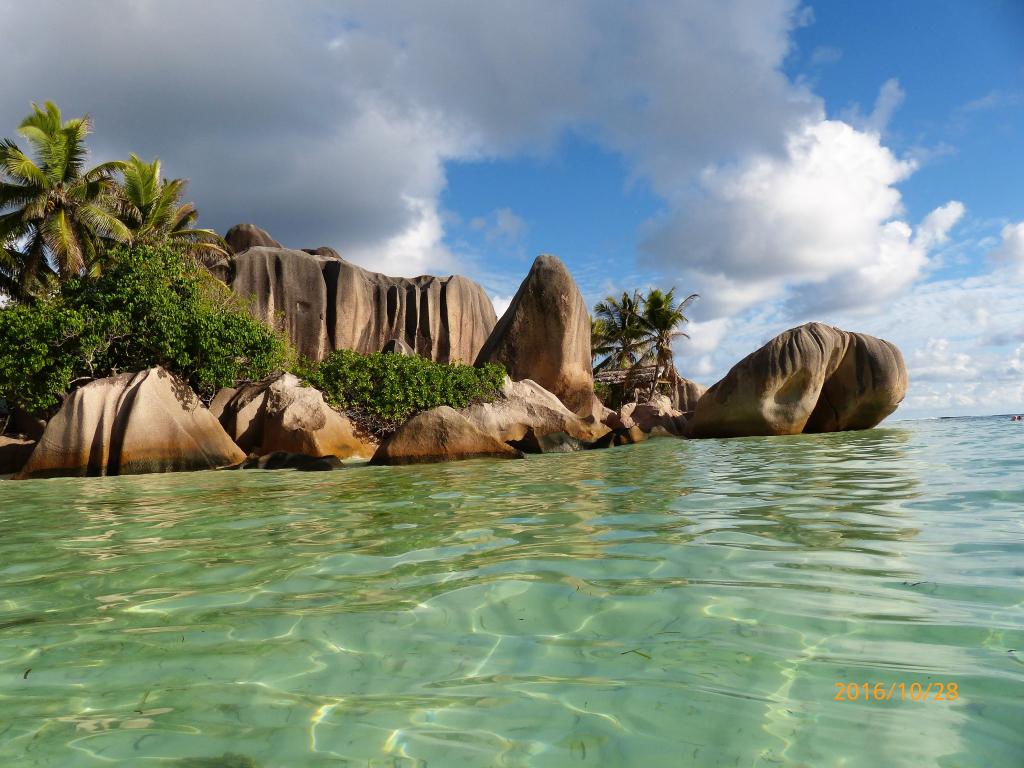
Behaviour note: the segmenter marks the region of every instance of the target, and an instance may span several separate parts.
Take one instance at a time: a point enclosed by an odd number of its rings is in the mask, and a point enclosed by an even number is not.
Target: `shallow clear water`
[[[398,468],[357,467],[331,473],[243,472],[0,483],[0,765],[31,766],[548,766],[1022,766],[1024,757],[1024,426],[1000,418],[903,423],[855,434],[692,442],[666,440],[582,454]],[[956,701],[835,701],[836,683],[957,683]]]

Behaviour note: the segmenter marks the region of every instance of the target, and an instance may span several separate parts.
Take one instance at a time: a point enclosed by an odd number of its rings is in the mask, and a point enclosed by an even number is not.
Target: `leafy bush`
[[[161,365],[186,380],[202,396],[209,397],[219,388],[241,379],[257,379],[285,364],[286,345],[278,336],[250,316],[231,291],[190,258],[167,246],[118,249],[110,253],[110,265],[99,277],[76,277],[65,282],[54,295],[0,309],[0,395],[30,413],[42,414],[54,411],[73,382],[82,378],[94,378]]]
[[[493,400],[502,388],[506,373],[501,365],[487,364],[479,368],[466,365],[436,363],[420,357],[377,353],[364,355],[348,350],[337,350],[320,362],[302,361],[296,366],[295,373],[325,394],[332,405],[347,412],[360,427],[380,436],[388,434],[417,412],[444,405],[459,409],[475,403]]]

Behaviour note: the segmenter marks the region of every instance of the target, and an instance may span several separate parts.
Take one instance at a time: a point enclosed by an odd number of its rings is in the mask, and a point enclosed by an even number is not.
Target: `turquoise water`
[[[0,483],[0,765],[5,766],[767,766],[1024,766],[1024,426],[1000,418],[899,423],[865,433],[695,442],[667,440],[579,454],[396,468],[358,467],[330,473],[240,472]],[[837,682],[899,684],[956,683],[955,701],[835,701]]]

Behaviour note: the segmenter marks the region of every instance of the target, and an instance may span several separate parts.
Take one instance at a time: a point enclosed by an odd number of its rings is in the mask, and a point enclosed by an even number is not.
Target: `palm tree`
[[[631,295],[624,292],[619,300],[610,295],[594,306],[594,318],[592,322],[592,352],[595,357],[603,357],[594,367],[595,371],[610,367],[621,369],[628,369],[635,365],[643,355],[643,342],[644,328],[641,318],[641,301],[636,291]]]
[[[119,217],[130,231],[133,244],[155,245],[167,242],[175,245],[201,262],[208,265],[229,255],[229,249],[223,239],[213,230],[192,228],[199,215],[193,203],[180,203],[186,182],[182,179],[165,180],[161,178],[161,164],[158,157],[148,164],[132,153],[128,162],[124,165],[120,199],[117,204]]]
[[[85,170],[86,151],[85,138],[92,132],[89,116],[63,121],[60,110],[51,102],[46,102],[43,109],[33,102],[33,111],[20,125],[17,132],[31,144],[34,158],[30,157],[8,138],[0,142],[0,222],[0,290],[17,298],[34,294],[53,276],[62,279],[97,267],[96,255],[104,240],[126,242],[131,238],[127,227],[107,209],[107,201],[115,189],[114,175],[125,166],[120,161],[107,162]]]
[[[687,333],[677,329],[689,321],[684,313],[692,302],[698,298],[698,294],[692,294],[678,302],[675,297],[675,287],[664,293],[658,289],[652,289],[642,300],[643,307],[640,319],[643,327],[642,348],[649,357],[653,357],[655,367],[650,396],[656,391],[660,373],[674,370],[672,344],[674,340],[680,337],[690,338]]]

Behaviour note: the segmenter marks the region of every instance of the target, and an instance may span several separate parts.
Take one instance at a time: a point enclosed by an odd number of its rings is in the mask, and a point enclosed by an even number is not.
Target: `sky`
[[[620,3],[595,0],[328,2],[100,0],[0,0],[10,34],[0,51],[7,77],[0,84],[0,135],[12,136],[33,101],[54,100],[68,116],[93,116],[93,161],[127,156],[160,157],[169,176],[190,179],[187,196],[200,207],[201,224],[223,232],[236,222],[255,222],[290,247],[332,246],[352,261],[388,274],[461,273],[481,282],[502,312],[537,253],[554,253],[568,263],[589,305],[607,295],[657,286],[700,295],[676,357],[680,373],[710,386],[740,359],[786,328],[816,320],[889,339],[903,350],[912,383],[899,417],[1020,412],[1024,405],[1024,0],[808,2],[793,0],[735,0]]]

